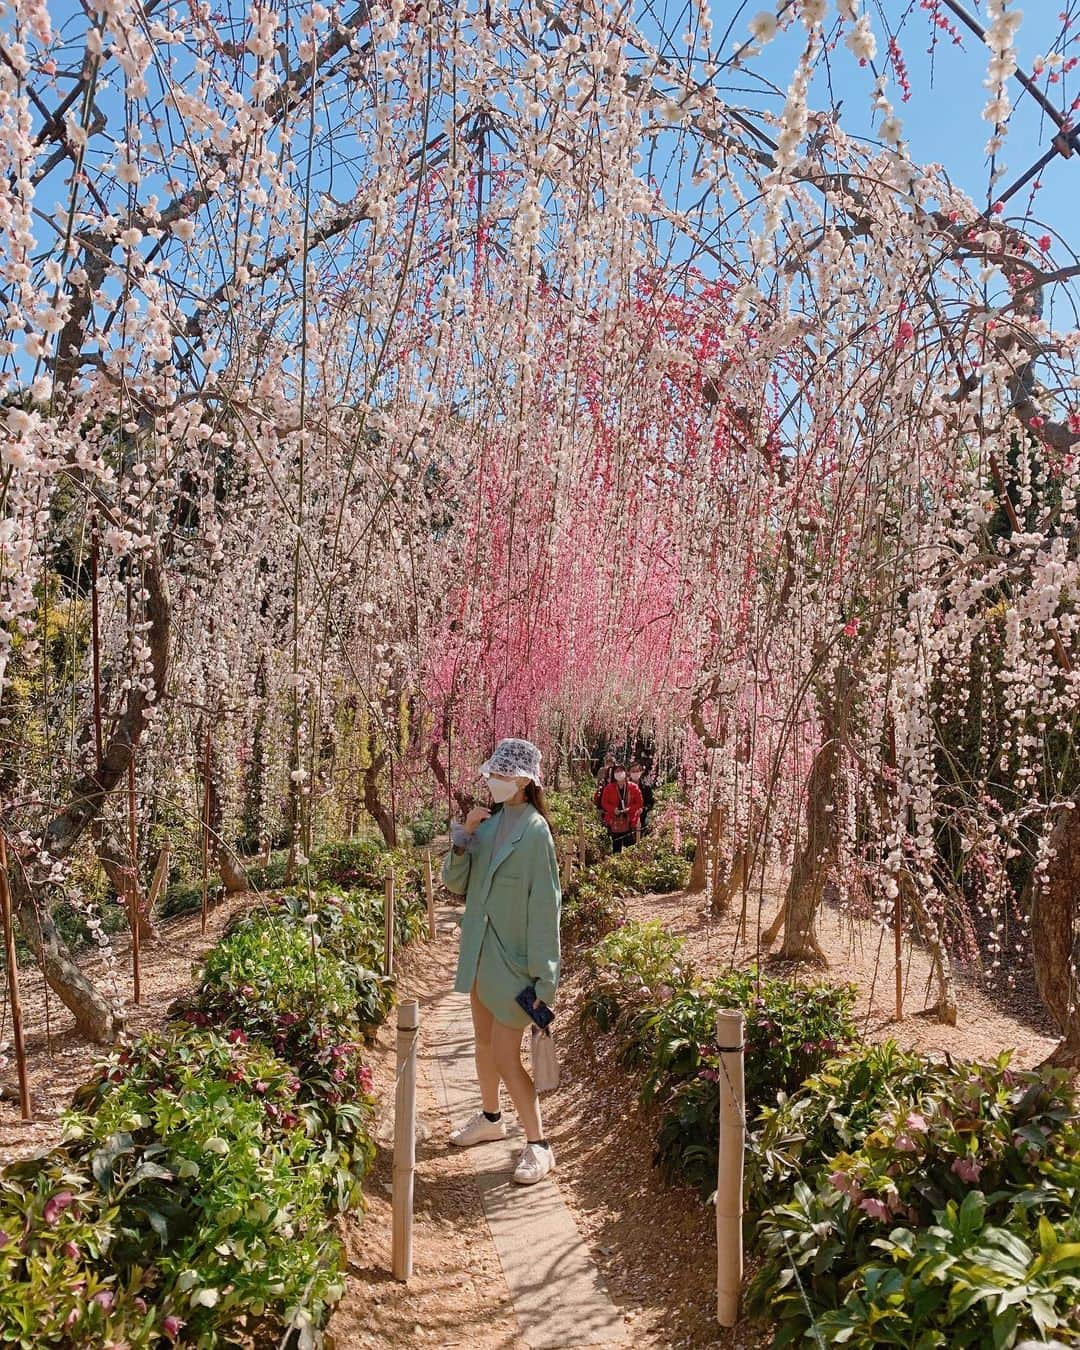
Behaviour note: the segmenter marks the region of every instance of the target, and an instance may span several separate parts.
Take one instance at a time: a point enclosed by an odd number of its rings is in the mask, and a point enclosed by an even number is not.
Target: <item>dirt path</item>
[[[557,1185],[625,1322],[625,1335],[611,1346],[647,1348],[715,1345],[744,1350],[766,1343],[753,1327],[721,1335],[714,1321],[715,1255],[712,1212],[691,1193],[666,1187],[651,1166],[651,1131],[632,1103],[631,1079],[597,1056],[577,1030],[576,1011],[581,976],[570,976],[560,1000],[562,1086],[544,1099],[545,1131],[557,1155]],[[428,1074],[419,1075],[418,1112],[422,1126],[417,1161],[414,1277],[407,1287],[390,1281],[390,1153],[394,1057],[391,1031],[385,1026],[380,1033],[375,1065],[382,1139],[368,1215],[346,1225],[350,1259],[347,1291],[329,1326],[340,1350],[430,1343],[448,1347],[524,1347],[484,1216],[470,1154],[449,1152],[444,1143],[445,1124]],[[419,997],[422,1009],[451,985],[456,954],[456,940],[448,933],[435,944],[421,944],[408,952],[400,972],[402,996]]]
[[[507,1285],[486,1223],[469,1153],[448,1150],[445,1140],[447,1128],[426,1064],[421,1058],[417,1086],[418,1141],[414,1199],[414,1275],[406,1286],[391,1279],[391,1181],[396,1033],[390,1020],[381,1028],[368,1060],[374,1071],[379,1152],[365,1189],[369,1197],[366,1214],[343,1220],[348,1260],[346,1291],[328,1326],[338,1350],[430,1344],[442,1347],[510,1348],[524,1350]],[[422,1024],[426,1007],[452,984],[456,944],[447,933],[434,943],[419,943],[403,952],[398,965],[399,997],[420,999]]]

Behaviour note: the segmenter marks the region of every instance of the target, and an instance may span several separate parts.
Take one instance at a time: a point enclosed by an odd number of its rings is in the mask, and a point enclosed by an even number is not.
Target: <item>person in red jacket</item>
[[[639,786],[629,780],[625,764],[615,764],[612,779],[602,790],[600,800],[600,809],[611,840],[613,853],[618,853],[637,840],[643,807],[643,797]]]

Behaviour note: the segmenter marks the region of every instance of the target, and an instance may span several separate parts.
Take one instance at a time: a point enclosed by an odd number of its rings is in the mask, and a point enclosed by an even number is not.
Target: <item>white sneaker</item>
[[[452,1131],[448,1139],[451,1144],[460,1147],[467,1147],[486,1142],[504,1138],[507,1133],[504,1118],[491,1122],[482,1111],[475,1114],[468,1122]]]
[[[513,1181],[522,1185],[533,1185],[544,1179],[556,1164],[552,1148],[530,1142],[522,1151],[513,1174]]]

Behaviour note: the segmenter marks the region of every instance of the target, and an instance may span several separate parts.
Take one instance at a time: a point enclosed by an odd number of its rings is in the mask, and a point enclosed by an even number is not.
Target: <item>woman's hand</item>
[[[472,835],[481,823],[490,818],[491,812],[489,808],[478,805],[472,808],[465,818],[463,827],[468,835]]]

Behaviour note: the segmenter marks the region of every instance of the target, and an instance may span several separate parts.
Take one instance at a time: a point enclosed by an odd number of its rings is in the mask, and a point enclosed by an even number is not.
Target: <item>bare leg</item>
[[[492,1030],[494,1019],[490,1011],[480,1002],[474,986],[470,994],[474,1032],[474,1051],[476,1072],[481,1094],[482,1110],[494,1115],[500,1111],[500,1075],[492,1052]]]
[[[529,1142],[536,1142],[543,1138],[540,1108],[533,1081],[521,1061],[522,1030],[493,1020],[491,1035],[491,1048],[498,1075],[506,1085],[512,1099],[520,1123]]]

